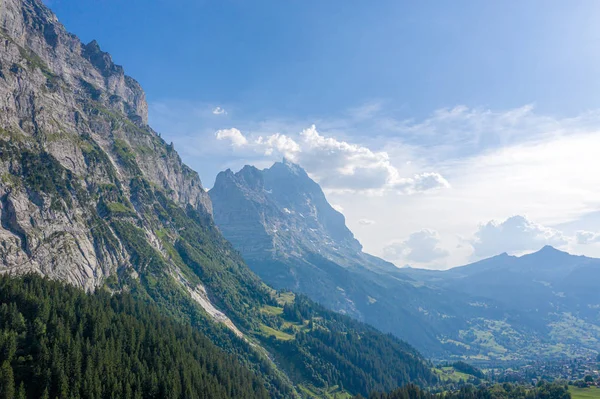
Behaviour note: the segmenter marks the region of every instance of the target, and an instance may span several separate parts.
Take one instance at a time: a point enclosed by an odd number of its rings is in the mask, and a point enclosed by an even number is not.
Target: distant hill
[[[547,245],[537,252],[519,257],[504,254],[465,266],[443,271],[434,271],[414,269],[401,269],[402,273],[422,283],[465,294],[487,301],[492,301],[505,309],[507,316],[502,323],[487,321],[468,330],[464,336],[478,340],[487,328],[495,332],[496,345],[532,356],[537,353],[556,354],[582,354],[600,348],[600,291],[597,286],[600,279],[600,259],[571,255]],[[504,341],[499,340],[504,335]]]
[[[600,348],[598,329],[598,306],[600,299],[594,285],[600,272],[599,260],[573,256],[548,247],[535,254],[518,258],[504,254],[470,265],[443,272],[408,268],[400,269],[381,259],[362,252],[362,247],[345,224],[344,216],[331,207],[321,189],[300,166],[285,160],[263,170],[248,165],[236,173],[229,170],[218,174],[214,188],[209,191],[214,210],[214,220],[224,235],[242,255],[251,268],[260,276],[275,287],[296,290],[332,309],[350,315],[407,340],[429,356],[436,358],[469,358],[482,361],[489,360],[515,361],[541,356],[575,355]]]

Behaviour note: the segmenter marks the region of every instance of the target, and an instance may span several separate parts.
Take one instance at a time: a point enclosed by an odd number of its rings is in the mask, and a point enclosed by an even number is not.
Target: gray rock
[[[9,273],[37,272],[91,290],[103,283],[110,274],[129,267],[127,251],[98,212],[107,187],[122,194],[115,202],[126,207],[132,201],[129,182],[137,176],[141,176],[164,191],[172,200],[183,206],[189,205],[210,216],[212,210],[211,202],[196,173],[184,165],[172,146],[166,144],[147,124],[148,108],[143,90],[95,41],[85,45],[75,36],[67,32],[54,15],[38,0],[4,0],[0,4],[0,212],[2,222],[0,230],[0,272]],[[137,211],[133,206],[131,217],[145,228],[143,218],[135,216]]]

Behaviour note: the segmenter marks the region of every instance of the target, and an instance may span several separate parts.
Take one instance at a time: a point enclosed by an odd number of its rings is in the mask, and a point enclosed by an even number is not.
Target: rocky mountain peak
[[[243,167],[237,175],[244,183],[249,188],[253,190],[260,190],[264,189],[264,180],[261,171],[256,168],[252,166],[247,165]]]
[[[345,254],[353,257],[361,252],[362,247],[345,224],[345,218],[329,204],[322,190],[299,165],[285,159],[281,162],[276,162],[269,168],[260,170],[252,166],[246,166],[236,173],[222,172],[217,178],[214,186],[209,193],[213,202],[215,221],[227,238],[250,257],[268,258],[279,254],[301,257],[306,251],[318,253],[333,258],[341,257]]]
[[[92,94],[98,100],[101,93],[107,97],[103,99],[113,110],[126,114],[135,124],[148,125],[148,108],[144,93],[139,83],[125,74],[122,67],[114,64],[111,56],[101,50],[99,45],[95,40],[85,45],[75,36],[69,33],[50,10],[39,0],[3,0],[0,4],[0,36],[14,44],[19,54],[24,56],[26,63],[33,68],[39,68],[44,76],[53,81],[60,79],[71,85],[80,86],[81,90]]]
[[[137,223],[137,227],[145,231],[148,239],[160,249],[145,207],[151,193],[160,192],[163,199],[186,208],[190,206],[204,215],[210,215],[211,204],[196,172],[184,165],[172,146],[165,143],[147,124],[147,106],[144,92],[139,84],[127,75],[95,41],[85,45],[62,26],[52,12],[40,0],[3,0],[0,4],[0,160],[0,242],[0,273],[33,271],[67,281],[90,290],[102,283],[107,276],[128,265],[128,252],[105,219],[122,218]]]
[[[124,75],[124,71],[122,67],[114,64],[111,55],[101,50],[100,46],[96,40],[92,40],[89,44],[83,46],[83,51],[82,53],[83,57],[90,61],[105,77],[116,74],[119,75]]]
[[[281,167],[285,167],[285,168],[288,172],[289,173],[298,176],[304,177],[308,177],[308,175],[304,169],[299,165],[288,159],[288,158],[284,157],[281,162],[277,162],[270,168],[274,169],[273,168],[277,169]]]

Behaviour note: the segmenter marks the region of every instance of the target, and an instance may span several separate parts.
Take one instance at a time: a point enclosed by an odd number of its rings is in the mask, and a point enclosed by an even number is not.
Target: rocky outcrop
[[[214,207],[214,220],[224,235],[242,255],[250,267],[267,282],[277,288],[290,289],[304,294],[333,310],[350,315],[413,343],[428,354],[435,356],[456,349],[443,343],[447,340],[460,340],[459,331],[467,327],[470,319],[479,317],[486,313],[498,317],[498,311],[493,304],[486,311],[469,305],[471,299],[466,296],[448,292],[419,283],[386,261],[362,252],[362,247],[345,224],[344,216],[330,205],[318,184],[299,166],[286,160],[276,163],[270,168],[262,170],[247,165],[237,173],[228,170],[219,174],[213,188],[209,191]]]
[[[214,187],[209,193],[214,205],[214,219],[223,233],[244,255],[248,259],[306,258],[306,253],[314,253],[349,268],[362,267],[369,269],[394,268],[394,266],[381,260],[372,261],[364,256],[361,245],[345,225],[345,218],[328,203],[322,190],[307,174],[300,166],[286,160],[276,163],[270,168],[261,170],[248,165],[235,174],[230,170],[218,174]]]
[[[164,192],[179,205],[192,207],[209,216],[212,211],[211,202],[197,174],[184,165],[172,146],[164,142],[147,124],[148,108],[143,90],[94,40],[86,45],[67,31],[39,0],[4,0],[0,4],[0,211],[2,222],[0,230],[0,272],[20,273],[30,271],[65,280],[89,290],[101,284],[112,272],[129,267],[129,254],[105,219],[110,214],[131,219],[150,232],[132,198],[131,182],[138,177],[146,180]]]

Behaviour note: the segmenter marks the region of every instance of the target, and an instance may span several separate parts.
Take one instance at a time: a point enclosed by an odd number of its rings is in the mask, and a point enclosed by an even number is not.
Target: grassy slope
[[[570,386],[569,389],[572,395],[572,399],[600,399],[600,388],[595,387],[585,388],[579,388],[574,386]]]

